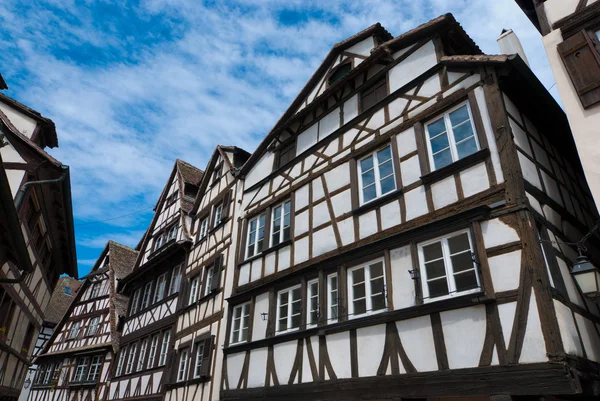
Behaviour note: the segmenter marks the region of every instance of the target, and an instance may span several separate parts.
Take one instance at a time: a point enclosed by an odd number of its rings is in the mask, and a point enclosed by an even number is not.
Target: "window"
[[[58,383],[59,378],[62,366],[59,362],[55,363],[53,368],[52,377],[51,379],[53,383]]]
[[[211,265],[211,267],[207,269],[207,273],[206,284],[204,290],[204,296],[207,296],[212,290],[213,281],[214,277],[214,271],[215,267]]]
[[[181,277],[181,265],[177,266],[173,270],[170,283],[169,288],[168,294],[169,296],[179,291],[180,287]]]
[[[136,366],[136,371],[140,371],[143,370],[144,361],[146,354],[148,339],[144,339],[141,344],[137,367]]]
[[[168,230],[166,240],[167,242],[175,239],[177,235],[178,229],[177,225],[175,225]]]
[[[164,239],[164,237],[162,234],[158,236],[157,237],[155,240],[154,250],[157,250],[162,247]]]
[[[301,318],[301,292],[300,285],[278,292],[277,305],[277,318],[276,331],[280,333],[294,330],[300,328]]]
[[[53,372],[55,368],[56,364],[52,363],[50,364],[49,364],[44,375],[43,382],[46,383],[50,383],[51,377],[53,376]]]
[[[188,350],[186,349],[181,351],[180,356],[178,372],[177,379],[178,382],[184,381],[186,376],[187,371],[188,359]]]
[[[289,240],[290,236],[290,201],[287,201],[273,208],[272,216],[271,239],[271,246],[273,246],[283,242]]]
[[[198,295],[199,277],[197,276],[192,279],[190,287],[190,292],[189,296],[188,305],[190,305],[196,302],[198,298]]]
[[[424,299],[443,298],[466,292],[475,292],[480,290],[480,279],[472,255],[472,248],[470,236],[468,230],[457,233],[420,244],[418,247]]]
[[[329,322],[336,322],[338,318],[338,279],[337,274],[332,274],[327,277],[328,292],[327,297],[328,307],[327,318]]]
[[[69,339],[74,339],[78,337],[81,324],[81,321],[73,322],[69,333]]]
[[[432,170],[441,168],[465,157],[479,150],[479,146],[469,106],[466,103],[446,113],[441,117],[434,121],[426,125],[427,139],[427,143]]]
[[[275,169],[277,169],[284,166],[290,162],[295,158],[296,154],[296,141],[292,140],[289,144],[282,145],[277,152]]]
[[[327,80],[328,85],[331,85],[338,81],[345,76],[351,71],[352,67],[351,63],[350,62],[346,62],[338,66],[332,71]]]
[[[360,199],[360,203],[364,204],[393,191],[396,189],[395,175],[392,158],[391,144],[388,146],[360,160],[358,164],[359,173]]]
[[[120,353],[117,367],[116,374],[118,376],[122,375],[125,359],[127,352],[127,347],[123,347],[125,348],[122,348]]]
[[[67,286],[64,286],[64,291],[65,295],[71,296],[72,295],[71,290],[71,288]]]
[[[154,296],[154,303],[158,302],[162,300],[164,296],[166,283],[167,275],[167,273],[165,273],[158,277],[157,281],[156,290]]]
[[[151,281],[145,285],[140,309],[142,310],[146,308],[150,305],[150,298],[152,287],[153,282]]]
[[[198,235],[199,240],[200,240],[204,239],[207,235],[208,229],[208,225],[209,221],[208,217],[205,217],[205,218],[201,220],[199,231],[199,237]]]
[[[372,107],[382,100],[387,96],[387,81],[383,78],[375,83],[375,84],[361,93],[361,110],[365,111]]]
[[[196,357],[196,362],[194,370],[194,378],[197,378],[201,376],[202,365],[204,356],[204,342],[200,342],[197,346]]]
[[[307,326],[314,326],[318,323],[319,315],[319,292],[318,279],[309,281],[307,284],[308,288],[308,307],[307,322]]]
[[[139,301],[141,292],[141,289],[136,289],[134,292],[132,299],[131,308],[131,314],[135,314],[137,312],[138,308]]]
[[[137,350],[137,343],[133,343],[129,348],[129,353],[126,366],[125,373],[126,374],[130,374],[132,371]]]
[[[386,304],[384,265],[383,260],[378,260],[367,265],[353,268],[348,270],[349,308],[350,316],[354,317],[379,311],[385,310]]]
[[[100,322],[100,317],[96,317],[92,318],[87,332],[87,336],[91,336],[95,335],[98,330],[98,329]]]
[[[215,206],[214,215],[214,220],[213,227],[217,227],[221,222],[222,216],[223,207],[223,203],[218,204],[220,205]]]
[[[168,351],[170,339],[171,334],[170,331],[166,331],[163,335],[161,350],[158,365],[160,366],[164,366],[166,362]]]
[[[94,356],[91,361],[90,367],[89,371],[87,375],[87,381],[97,381],[98,378],[100,374],[101,369],[102,357],[100,356]]]
[[[87,357],[83,357],[85,358],[79,358],[77,364],[75,373],[73,379],[74,382],[79,382],[83,381],[85,377],[85,373],[87,369],[89,358]]]
[[[157,334],[152,337],[152,339],[149,354],[147,363],[146,368],[148,369],[153,367],[156,355],[158,345],[159,335]]]
[[[219,164],[219,165],[215,167],[213,175],[213,180],[212,182],[213,184],[217,182],[221,176],[222,168],[222,164]]]
[[[265,214],[262,214],[254,218],[249,221],[247,246],[246,257],[248,258],[258,253],[262,252],[264,244],[265,226]]]
[[[37,377],[36,384],[41,384],[45,382],[45,380],[46,370],[50,368],[45,364],[40,366]]]
[[[250,303],[246,303],[234,307],[233,312],[232,331],[231,336],[230,343],[233,344],[239,343],[247,341],[248,337],[248,330],[250,314]]]

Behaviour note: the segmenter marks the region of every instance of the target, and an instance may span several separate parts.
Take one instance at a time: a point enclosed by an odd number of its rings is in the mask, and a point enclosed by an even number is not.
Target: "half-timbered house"
[[[16,400],[23,385],[35,346],[44,318],[44,313],[60,275],[64,273],[77,277],[69,169],[47,153],[44,149],[58,146],[56,130],[53,122],[30,108],[0,93],[0,398],[7,400]]]
[[[84,279],[84,283],[50,339],[36,360],[38,367],[36,375],[31,386],[29,401],[63,400],[68,401],[107,400],[107,385],[111,368],[114,364],[114,354],[118,351],[119,335],[118,318],[126,313],[127,300],[115,292],[118,282],[130,273],[136,260],[138,252],[128,247],[109,241],[90,273]]]
[[[233,269],[224,269],[228,266],[234,266],[237,236],[236,207],[241,188],[236,177],[237,172],[250,155],[245,151],[233,146],[218,146],[210,160],[203,176],[192,212],[194,216],[191,232],[194,243],[190,251],[185,268],[185,278],[179,304],[177,325],[174,333],[176,353],[170,359],[170,372],[165,400],[178,401],[214,400],[218,399],[223,347],[225,334],[226,305],[225,300],[230,294],[233,277]]]
[[[202,171],[183,161],[177,160],[167,183],[156,205],[154,217],[140,245],[140,253],[132,273],[119,283],[119,291],[129,297],[127,316],[124,320],[120,351],[112,371],[113,376],[108,397],[109,400],[162,400],[165,392],[165,386],[168,381],[167,363],[172,354],[175,335],[176,312],[185,265],[186,256],[192,243],[190,212],[193,206],[203,175]]]
[[[582,297],[568,270],[577,255],[572,247],[595,225],[598,218],[564,113],[518,55],[485,56],[449,13],[395,38],[378,24],[334,46],[303,90],[239,172],[245,184],[238,208],[240,228],[225,341],[220,400],[397,400],[403,398],[526,396],[597,395],[600,346],[598,304]],[[598,264],[598,244],[590,239],[588,256]]]

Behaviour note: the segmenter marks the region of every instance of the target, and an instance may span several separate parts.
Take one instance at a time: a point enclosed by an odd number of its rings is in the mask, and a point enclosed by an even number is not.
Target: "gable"
[[[37,122],[32,118],[24,114],[18,110],[6,104],[7,103],[0,102],[0,109],[10,120],[20,133],[31,139],[34,131],[37,126]]]

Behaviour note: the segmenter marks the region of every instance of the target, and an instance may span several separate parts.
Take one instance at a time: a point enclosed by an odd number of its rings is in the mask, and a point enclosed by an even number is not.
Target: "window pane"
[[[284,292],[280,294],[280,303],[281,305],[289,303],[288,302],[289,294],[286,292]]]
[[[437,169],[441,168],[452,163],[453,162],[451,153],[449,149],[446,149],[446,150],[437,154],[433,156],[435,167]]]
[[[378,310],[385,309],[385,298],[383,294],[379,293],[371,297],[372,305],[372,310]]]
[[[371,280],[371,294],[375,295],[384,293],[384,282],[383,277],[373,280]]]
[[[440,151],[449,147],[448,135],[446,134],[442,134],[430,140],[431,144],[432,153],[434,154]]]
[[[359,283],[364,281],[364,269],[360,268],[353,271],[352,272],[352,281],[354,284]]]
[[[469,120],[469,116],[466,104],[460,108],[450,113],[450,119],[453,127],[467,120]]]
[[[474,137],[472,137],[472,138],[468,140],[457,145],[457,151],[459,159],[474,153],[478,150],[477,147]]]
[[[283,331],[287,330],[287,318],[283,319],[280,319],[279,322],[279,331]]]
[[[290,237],[290,228],[289,226],[283,230],[283,239],[281,240],[285,241],[289,239]]]
[[[425,264],[427,277],[428,279],[432,279],[445,276],[446,275],[444,262],[442,258],[441,260],[430,262]]]
[[[382,262],[378,262],[371,265],[370,266],[370,277],[373,278],[383,276],[383,264]]]
[[[375,181],[375,174],[374,170],[370,170],[366,172],[363,172],[362,177],[362,184],[363,188],[368,186],[374,183]]]
[[[386,161],[391,159],[391,147],[389,146],[377,152],[377,157],[378,161],[380,164]]]
[[[474,134],[472,127],[471,123],[470,122],[466,122],[461,125],[454,128],[453,127],[454,139],[455,137],[455,142],[458,143],[462,141],[467,138],[472,137]]]
[[[443,119],[444,118],[442,118],[433,123],[428,125],[427,128],[429,133],[429,137],[432,138],[441,133],[446,131],[445,123]]]
[[[448,295],[448,288],[446,279],[437,279],[439,280],[430,281],[427,283],[429,290],[429,297],[431,298],[446,295]]]
[[[366,313],[366,300],[364,299],[360,299],[362,300],[353,301],[354,310],[354,314],[356,315]]]
[[[391,160],[389,160],[379,165],[381,166],[379,166],[380,177],[383,178],[393,175],[394,171],[393,170],[393,165]]]
[[[364,172],[373,169],[373,161],[372,157],[369,157],[360,161],[361,172]]]
[[[363,201],[366,202],[376,198],[377,197],[375,184],[368,187],[363,189]]]
[[[362,284],[358,284],[353,286],[353,297],[354,299],[361,298],[365,297],[365,286],[363,282]]]
[[[447,239],[451,255],[452,254],[458,253],[466,250],[470,250],[470,245],[468,236],[467,232]]]
[[[476,275],[475,271],[471,271],[459,274],[454,276],[457,291],[464,291],[476,288],[478,287],[477,282]]]
[[[381,189],[382,195],[390,192],[394,190],[395,188],[395,183],[394,176],[391,176],[381,181]]]
[[[453,270],[455,273],[466,270],[473,269],[474,265],[473,260],[472,262],[471,252],[463,252],[463,253],[451,256]]]
[[[291,324],[290,328],[296,328],[300,327],[301,317],[301,315],[299,314],[291,317]]]
[[[437,242],[432,244],[424,246],[422,247],[425,262],[431,261],[432,260],[439,259],[443,257],[441,242]]]

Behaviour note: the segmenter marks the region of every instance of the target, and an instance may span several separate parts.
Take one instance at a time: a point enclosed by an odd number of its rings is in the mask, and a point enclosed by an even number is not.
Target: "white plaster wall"
[[[294,230],[295,236],[301,235],[302,234],[308,231],[309,225],[309,218],[308,220],[309,215],[308,211],[305,211],[295,216],[294,221]]]
[[[430,317],[428,316],[422,316],[398,322],[396,324],[403,347],[408,357],[418,372],[433,371],[438,369],[437,360]],[[418,344],[418,346],[413,345]]]
[[[272,172],[273,167],[273,163],[274,153],[267,150],[260,158],[246,176],[245,181],[245,187],[248,188],[252,186],[267,176]]]
[[[496,178],[496,182],[499,184],[504,182],[501,163],[495,137],[494,132],[489,115],[489,111],[486,104],[484,91],[482,87],[477,87],[474,91],[475,96],[481,115],[486,137],[490,151],[490,155]],[[475,74],[477,77],[479,80],[479,75]]]
[[[357,329],[357,349],[359,377],[363,377],[376,376],[383,353],[384,349],[386,328],[385,324],[372,326]]]
[[[325,177],[327,184],[328,190],[330,193],[340,188],[350,184],[350,176],[349,163],[344,163],[329,171],[325,173]]]
[[[227,378],[232,390],[235,389],[240,378],[244,362],[245,356],[245,352],[240,352],[242,353],[233,354],[226,356],[227,360]],[[263,374],[264,377],[264,371]]]
[[[544,4],[544,10],[548,19],[550,26],[562,18],[566,17],[575,12],[579,0],[547,0]]]
[[[328,352],[333,369],[338,379],[350,378],[352,376],[350,356],[351,353],[349,331],[342,332],[333,334],[326,336]]]
[[[309,201],[309,190],[308,185],[304,185],[295,191],[295,210],[299,210],[303,208],[308,205]]]
[[[512,327],[513,327],[516,310],[516,302],[512,302],[508,303],[498,304],[498,312],[505,344],[508,348],[511,339]]]
[[[566,306],[557,300],[553,300],[560,332],[565,351],[566,353],[583,357],[582,345],[579,338],[571,310]]]
[[[0,102],[0,108],[18,130],[27,137],[30,139],[37,125],[36,121],[24,114],[20,112],[16,109],[4,103]]]
[[[306,341],[304,347],[302,369],[302,382],[305,383],[312,382],[313,378],[309,360],[308,355],[308,351]],[[318,370],[319,362],[319,341],[317,335],[309,338],[314,357],[314,362]]]
[[[344,214],[349,213],[352,209],[352,205],[351,190],[347,190],[332,197],[331,199],[333,210],[336,216],[337,217]]]
[[[374,40],[373,36],[370,37],[346,49],[347,52],[358,54],[365,56],[369,56],[371,51],[374,47]]]
[[[288,383],[294,362],[296,355],[297,345],[297,341],[284,342],[286,343],[275,344],[273,347],[273,353],[276,373],[280,384],[284,385]]]
[[[494,289],[497,292],[512,290],[518,288],[520,279],[521,263],[521,249],[513,252],[508,253],[488,258]]]
[[[25,161],[21,156],[10,143],[9,144],[1,148],[0,149],[0,153],[2,156],[3,162],[7,162],[24,163]]]
[[[408,154],[417,150],[416,139],[414,129],[415,128],[411,126],[410,128],[396,135],[396,139],[398,150],[398,154],[400,158]],[[406,183],[403,184],[406,185]]]
[[[390,250],[391,270],[392,275],[391,280],[393,290],[393,299],[394,309],[401,309],[413,306],[415,305],[415,283],[410,277],[408,271],[413,269],[412,259],[410,246],[406,246],[404,247]]]
[[[297,264],[301,263],[307,260],[308,260],[308,238],[310,237],[306,237],[299,240],[296,240],[294,246],[294,262]]]
[[[515,229],[502,222],[499,218],[483,221],[481,227],[486,248],[489,248],[513,242],[521,240],[520,239]]]
[[[590,320],[584,317],[579,314],[575,313],[576,322],[580,332],[587,358],[595,362],[600,362],[600,337],[595,327],[594,323]]]
[[[544,337],[542,332],[538,309],[536,301],[536,293],[532,291],[527,319],[526,328],[521,354],[519,360],[520,363],[530,363],[547,361]]]
[[[440,314],[450,369],[454,369],[472,367],[478,367],[485,337],[486,327],[486,317],[485,306],[479,305],[477,306],[442,312]]]
[[[359,231],[361,239],[377,233],[378,230],[377,225],[377,220],[376,211],[374,210],[359,216]]]
[[[328,114],[320,119],[318,125],[319,123],[319,132],[318,139],[319,141],[330,135],[333,132],[340,127],[340,108],[336,108]]]
[[[21,183],[25,174],[25,170],[17,170],[7,169],[5,170],[9,183],[9,185],[14,199],[21,185]]]
[[[427,70],[437,64],[437,59],[433,42],[432,40],[423,45],[403,61],[388,72],[389,76],[389,80],[390,92],[393,92],[406,84],[418,76],[422,74],[423,71]]]
[[[428,210],[424,185],[410,191],[405,194],[406,214],[406,220],[408,221],[428,213]]]
[[[313,235],[313,257],[316,257],[333,250],[336,249],[337,245],[334,234],[332,225],[315,232]]]
[[[481,163],[464,170],[460,172],[461,186],[462,184],[463,191],[465,198],[469,197],[481,192],[490,188],[488,175],[487,170],[485,163]]]
[[[383,231],[387,229],[401,224],[401,215],[400,204],[398,200],[393,201],[384,205],[380,208],[381,222],[381,227]]]
[[[354,219],[351,217],[338,222],[338,229],[340,233],[341,240],[343,245],[347,245],[355,241],[354,232]]]
[[[407,186],[419,180],[421,176],[421,171],[420,166],[419,159],[418,155],[413,157],[400,163],[401,177],[403,186]]]
[[[343,123],[346,124],[358,115],[358,95],[355,95],[346,101],[343,106],[344,115],[343,116]]]
[[[446,178],[431,185],[431,189],[434,207],[435,209],[439,209],[456,202],[458,198],[454,176],[451,176]]]
[[[250,354],[250,360],[248,372],[248,380],[247,387],[251,388],[258,387],[264,387],[265,383],[265,378],[266,366],[268,351],[266,347],[265,348],[253,349]],[[229,363],[228,368],[229,370]]]

